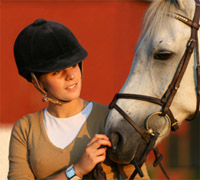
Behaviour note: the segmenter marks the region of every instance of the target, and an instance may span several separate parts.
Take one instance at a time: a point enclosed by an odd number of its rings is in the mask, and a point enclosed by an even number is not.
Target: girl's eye
[[[71,67],[75,68],[79,65],[77,64],[76,64]]]
[[[52,75],[56,75],[61,71],[55,71],[57,72],[52,72]]]

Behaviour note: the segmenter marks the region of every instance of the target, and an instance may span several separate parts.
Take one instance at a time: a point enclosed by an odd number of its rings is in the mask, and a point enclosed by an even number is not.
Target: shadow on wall
[[[12,128],[12,125],[0,125],[0,154],[1,154],[0,157],[0,174],[1,180],[7,180],[7,176],[9,164],[8,158],[9,146],[10,137]]]

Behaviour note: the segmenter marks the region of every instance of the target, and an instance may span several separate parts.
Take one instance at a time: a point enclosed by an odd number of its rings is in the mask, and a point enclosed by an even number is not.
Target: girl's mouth
[[[76,89],[78,83],[75,83],[71,85],[67,87],[66,86],[66,90],[72,90]]]

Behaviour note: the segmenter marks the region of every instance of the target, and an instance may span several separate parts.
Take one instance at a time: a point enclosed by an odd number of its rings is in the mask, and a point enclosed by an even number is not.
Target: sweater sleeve
[[[9,180],[18,179],[18,180],[21,179],[31,180],[35,179],[35,178],[30,167],[29,162],[28,142],[29,124],[27,119],[25,118],[23,118],[16,122],[16,123],[13,128],[10,141],[9,154],[9,167],[8,178]]]

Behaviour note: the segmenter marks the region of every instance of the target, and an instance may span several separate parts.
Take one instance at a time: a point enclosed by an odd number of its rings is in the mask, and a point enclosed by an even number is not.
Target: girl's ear
[[[32,82],[33,84],[36,88],[37,89],[44,95],[46,95],[47,94],[45,90],[43,85],[39,79],[38,81],[38,79],[33,72],[32,74],[31,72]]]

